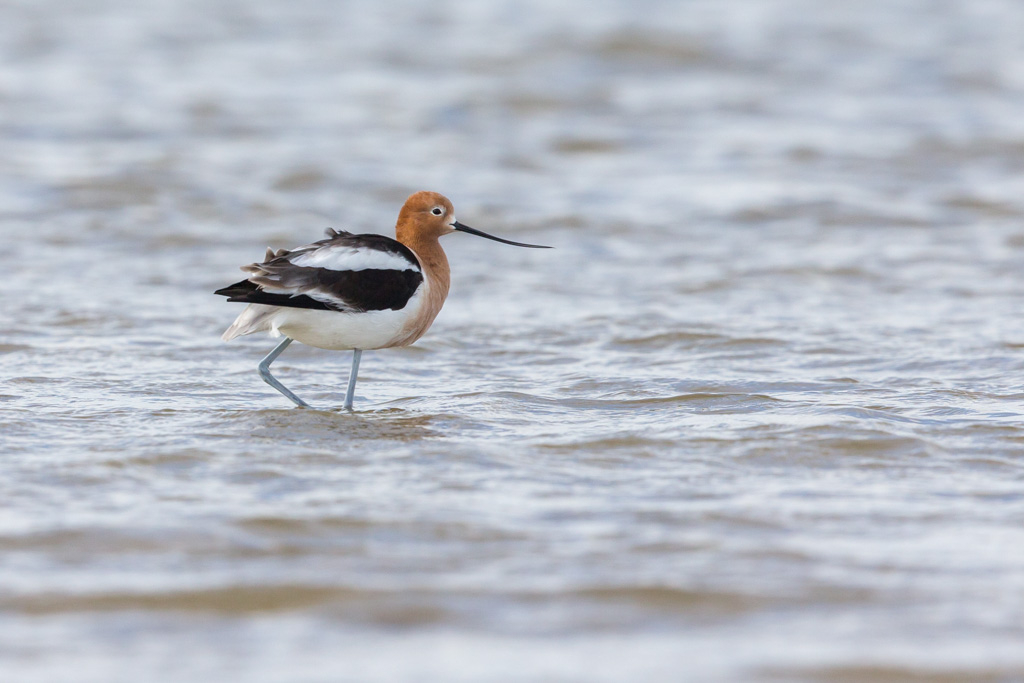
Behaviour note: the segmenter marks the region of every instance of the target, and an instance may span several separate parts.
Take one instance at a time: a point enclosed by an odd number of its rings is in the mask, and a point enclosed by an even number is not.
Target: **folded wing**
[[[396,240],[380,235],[358,235],[330,230],[326,239],[292,250],[268,251],[264,262],[245,266],[241,269],[250,274],[248,278],[216,292],[232,301],[345,312],[403,309],[423,282],[422,270],[414,253]]]

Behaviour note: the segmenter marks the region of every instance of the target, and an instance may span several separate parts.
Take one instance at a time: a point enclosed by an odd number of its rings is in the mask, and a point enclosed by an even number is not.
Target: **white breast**
[[[417,317],[427,297],[428,283],[424,282],[401,310],[385,310],[347,313],[303,308],[277,308],[271,323],[273,331],[314,347],[333,350],[363,349],[368,350],[403,345],[407,323]]]

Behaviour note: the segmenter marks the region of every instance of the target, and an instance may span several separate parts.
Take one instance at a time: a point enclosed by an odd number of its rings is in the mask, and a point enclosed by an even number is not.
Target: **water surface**
[[[509,681],[1014,681],[1024,679],[1024,282],[1024,7],[1012,2],[860,2],[844,8],[808,1],[459,2],[291,3],[25,0],[0,6],[0,225],[5,273],[0,359],[0,661],[9,680]],[[317,240],[325,227],[389,234],[403,198],[421,188],[451,196],[462,222],[512,239],[554,245],[555,251],[520,250],[458,234],[446,238],[454,290],[431,332],[413,348],[364,354],[355,414],[340,411],[350,356],[293,345],[275,365],[279,378],[318,409],[297,410],[258,379],[255,365],[274,343],[262,336],[225,344],[218,337],[240,308],[210,294],[265,251]]]

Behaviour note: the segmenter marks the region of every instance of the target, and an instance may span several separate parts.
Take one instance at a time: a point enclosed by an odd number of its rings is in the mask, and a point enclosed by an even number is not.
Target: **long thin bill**
[[[548,246],[529,244],[516,242],[493,236],[465,225],[457,221],[452,224],[453,229],[475,235],[499,242],[506,244],[523,247],[534,248],[553,248]]]

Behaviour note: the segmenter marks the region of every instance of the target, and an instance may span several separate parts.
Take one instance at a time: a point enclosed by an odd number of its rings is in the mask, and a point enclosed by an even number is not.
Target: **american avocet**
[[[261,377],[299,407],[309,406],[270,374],[270,365],[294,339],[311,346],[333,350],[354,350],[344,409],[351,410],[362,350],[408,346],[425,334],[444,304],[450,285],[450,266],[437,238],[457,230],[511,245],[534,248],[550,248],[500,239],[457,222],[451,202],[439,193],[423,191],[410,196],[401,209],[396,226],[396,240],[378,234],[356,234],[328,229],[325,239],[291,250],[267,250],[264,262],[241,267],[249,278],[214,292],[233,302],[250,303],[221,337],[226,341],[264,330],[285,338],[258,364]]]

